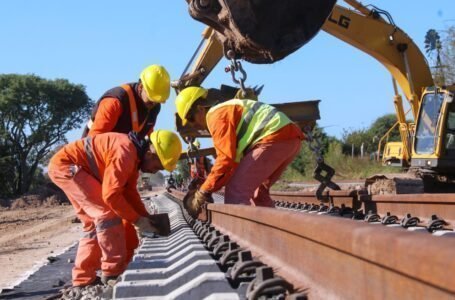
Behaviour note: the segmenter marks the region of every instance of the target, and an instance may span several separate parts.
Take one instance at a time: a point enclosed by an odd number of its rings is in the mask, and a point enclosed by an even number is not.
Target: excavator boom
[[[411,38],[393,23],[384,21],[379,14],[366,8],[356,1],[346,0],[351,5],[357,10],[348,9],[339,5],[335,5],[325,21],[321,23],[322,30],[359,49],[373,57],[386,67],[401,88],[406,97],[411,104],[414,117],[416,116],[421,95],[424,88],[433,85],[432,75],[425,58]],[[184,86],[201,84],[211,71],[226,53],[226,39],[234,38],[229,36],[223,36],[227,32],[217,26],[204,31],[205,42],[190,73],[195,75],[191,79],[180,83]],[[190,4],[190,12],[192,3],[197,0],[192,0]],[[236,36],[239,40],[243,38]]]

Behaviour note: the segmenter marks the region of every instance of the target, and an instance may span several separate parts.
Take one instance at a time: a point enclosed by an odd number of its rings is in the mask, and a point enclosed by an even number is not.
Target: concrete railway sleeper
[[[305,293],[293,293],[293,285],[281,277],[275,275],[273,269],[252,256],[251,252],[232,241],[228,235],[224,235],[208,223],[195,222],[180,206],[181,202],[171,195],[152,198],[152,210],[162,213],[166,211],[170,215],[172,234],[168,237],[148,238],[142,244],[118,283],[114,287],[113,299],[247,299],[283,299],[287,295],[292,295],[293,299],[306,299]]]
[[[370,222],[356,221],[346,218],[335,218],[328,215],[328,210],[314,213],[305,213],[291,209],[274,209],[236,205],[211,204],[207,206],[207,222],[202,223],[187,219],[197,234],[209,242],[215,239],[219,240],[218,246],[227,249],[219,259],[220,263],[237,257],[240,262],[245,255],[248,259],[250,254],[238,249],[248,249],[252,255],[250,264],[257,268],[258,262],[269,265],[276,275],[293,285],[294,292],[303,292],[311,299],[330,299],[334,298],[349,299],[419,298],[432,299],[453,299],[455,295],[455,262],[452,258],[455,254],[455,240],[449,236],[437,237],[424,233],[393,228],[394,226],[402,228],[401,224],[390,215],[369,217]],[[393,224],[386,226],[371,224],[382,224],[383,220]],[[215,246],[212,252],[218,252]]]

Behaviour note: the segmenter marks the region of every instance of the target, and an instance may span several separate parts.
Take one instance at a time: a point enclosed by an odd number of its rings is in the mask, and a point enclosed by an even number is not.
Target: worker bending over
[[[81,139],[65,146],[52,157],[48,169],[48,174],[52,181],[64,191],[73,206],[78,217],[82,222],[85,235],[80,241],[72,274],[73,286],[81,287],[94,283],[96,279],[96,270],[101,269],[103,283],[122,274],[134,253],[134,249],[125,238],[125,229],[121,222],[133,224],[139,235],[161,230],[150,223],[150,216],[144,206],[136,187],[139,171],[154,173],[163,169],[170,171],[174,170],[181,153],[182,147],[179,137],[175,133],[164,130],[157,130],[150,135],[150,141],[139,139],[136,133],[125,134],[115,133],[107,133]]]
[[[187,87],[176,97],[176,108],[184,126],[188,122],[196,129],[205,129],[209,131],[212,137],[217,157],[209,175],[196,193],[184,202],[190,215],[197,216],[203,203],[211,200],[211,194],[225,185],[225,203],[272,207],[274,206],[269,194],[269,189],[279,178],[285,169],[293,160],[300,150],[301,142],[304,138],[302,131],[283,113],[278,111],[272,106],[254,100],[234,99],[215,105],[216,101],[207,99],[207,90],[200,87]]]
[[[126,84],[113,88],[108,91],[101,97],[93,108],[91,118],[84,130],[83,137],[96,135],[101,133],[116,132],[127,134],[131,131],[135,131],[140,139],[150,135],[153,130],[157,117],[163,103],[168,99],[170,91],[170,76],[164,67],[157,65],[150,65],[140,73],[138,82]],[[130,252],[135,250],[139,244],[135,229],[129,222],[124,222],[125,238]]]
[[[143,138],[151,133],[156,122],[157,116],[161,108],[161,103],[163,103],[168,99],[170,91],[170,76],[164,67],[157,65],[150,65],[141,72],[139,82],[124,84],[118,87],[111,89],[104,93],[93,108],[91,118],[84,129],[82,137],[91,136],[101,133],[112,132],[118,132],[127,134],[131,131],[137,132],[140,138]]]

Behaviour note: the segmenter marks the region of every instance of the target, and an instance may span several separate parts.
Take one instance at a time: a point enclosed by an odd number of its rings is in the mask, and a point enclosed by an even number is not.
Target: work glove
[[[206,193],[199,190],[197,190],[194,192],[190,191],[185,197],[183,201],[184,207],[187,211],[193,218],[197,218],[197,216],[201,213],[203,205],[207,203],[214,203],[211,193]]]
[[[245,91],[245,95],[242,89],[239,89],[236,94],[235,93],[234,99],[245,99],[254,100],[258,101],[258,97],[255,93],[253,89],[249,88],[246,88]]]
[[[150,221],[147,217],[139,217],[137,221],[133,224],[135,228],[139,238],[140,238],[148,236],[153,236],[157,231],[157,229],[153,226],[152,225]]]
[[[154,214],[156,215],[151,215],[147,217],[141,217],[133,224],[136,230],[139,238],[146,237],[153,237],[155,233],[160,235],[165,236],[169,235],[170,231],[170,223],[169,218],[167,214]]]

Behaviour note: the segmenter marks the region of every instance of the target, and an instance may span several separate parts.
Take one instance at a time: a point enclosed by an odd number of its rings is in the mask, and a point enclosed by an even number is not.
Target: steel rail
[[[290,282],[300,290],[308,289],[311,298],[318,299],[338,298],[347,299],[381,299],[388,298],[453,299],[455,295],[455,262],[452,258],[455,254],[455,239],[436,237],[421,233],[404,231],[382,226],[376,226],[341,218],[314,215],[282,210],[236,205],[208,204],[208,214],[211,225],[223,233],[228,235],[241,246],[250,249],[257,258],[273,267],[276,273]]]
[[[451,223],[455,223],[455,194],[408,194],[386,195],[368,195],[362,191],[344,191],[329,191],[324,194],[326,204],[330,204],[337,206],[345,205],[346,207],[350,207],[354,210],[363,210],[364,213],[371,212],[383,215],[390,213],[394,214],[400,217],[410,214],[414,216],[418,216],[423,220],[430,219],[432,215],[436,215],[441,218]],[[312,204],[321,204],[313,192],[272,192],[271,196],[273,200],[280,202],[296,203],[301,204],[307,203]]]

